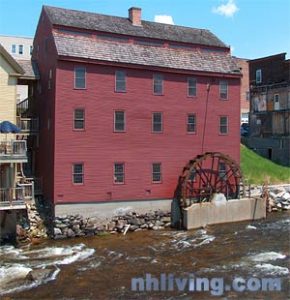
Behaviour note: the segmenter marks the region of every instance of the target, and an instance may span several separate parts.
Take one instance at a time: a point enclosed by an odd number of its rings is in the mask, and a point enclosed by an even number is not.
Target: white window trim
[[[163,121],[164,123],[163,117],[163,113],[161,112],[152,112],[151,118],[152,120],[151,119],[152,125],[152,133],[156,133],[158,134],[163,133]],[[157,113],[161,115],[161,130],[159,131],[154,131],[154,114],[158,114]]]
[[[87,74],[86,67],[79,66],[75,66],[74,69],[74,89],[81,90],[87,89]],[[79,68],[83,68],[85,72],[84,81],[85,79],[85,87],[76,87],[76,69],[78,69]]]
[[[120,70],[116,70],[115,73],[115,92],[118,93],[125,93],[127,90],[127,76],[126,71]],[[125,89],[123,90],[117,90],[117,81],[118,83],[117,77],[117,73],[120,72],[124,73],[124,77]]]
[[[117,185],[121,185],[125,184],[125,163],[123,162],[114,162],[113,167],[113,183]],[[118,182],[116,181],[115,172],[116,174],[115,170],[115,166],[118,164],[122,164],[123,166],[123,180],[122,182]]]
[[[84,163],[82,162],[75,162],[73,163],[72,164],[72,184],[75,185],[84,185]],[[82,182],[80,183],[75,183],[74,180],[74,176],[75,174],[82,175]],[[82,165],[82,173],[75,173],[74,170],[74,166],[79,164]]]
[[[196,126],[197,126],[196,115],[195,113],[188,113],[187,115],[186,130],[188,134],[196,134]],[[188,125],[192,123],[187,122],[189,121],[189,116],[194,116],[194,128],[195,130],[193,131],[189,131],[188,129]]]
[[[157,74],[153,74],[153,94],[159,96],[164,95],[164,76],[161,74],[155,73]],[[157,81],[161,80],[161,93],[156,93],[155,90],[155,80],[159,80]],[[157,79],[157,77],[159,77],[160,75],[160,78]]]
[[[73,115],[73,130],[78,131],[84,131],[85,129],[85,109],[80,107],[78,108],[74,108]],[[83,110],[83,119],[76,119],[76,110]],[[83,121],[83,128],[76,128],[75,125],[75,121],[78,121],[76,120]]]
[[[188,77],[187,80],[187,96],[193,98],[191,97],[196,97],[197,95],[197,79],[194,77]],[[189,85],[190,80],[194,80],[195,82],[195,93],[194,95],[190,95],[189,90],[190,92],[190,83]]]
[[[125,110],[114,110],[114,121],[113,126],[114,132],[119,133],[126,132],[126,114]],[[124,128],[125,129],[121,130],[116,129],[116,112],[123,112],[124,114]]]
[[[229,133],[229,117],[224,115],[220,115],[222,116],[219,116],[219,135],[228,135]],[[226,126],[227,131],[224,133],[225,132],[221,132],[221,125],[222,127],[221,122],[221,118],[226,118],[226,125],[224,125],[222,126]]]
[[[226,80],[220,80],[219,83],[219,98],[222,100],[228,100],[228,81]],[[222,85],[225,84],[226,86],[226,96],[225,98],[221,97],[222,91]]]
[[[151,177],[152,183],[157,184],[155,183],[159,184],[157,183],[162,183],[162,163],[160,162],[152,162],[151,167]],[[159,172],[160,176],[160,180],[158,181],[154,181],[154,170],[153,165],[155,164],[159,164],[160,166],[160,170]],[[157,173],[156,171],[155,173]]]

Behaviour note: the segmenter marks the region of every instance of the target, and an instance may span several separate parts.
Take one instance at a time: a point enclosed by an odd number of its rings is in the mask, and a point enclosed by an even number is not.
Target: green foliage
[[[241,144],[241,167],[243,174],[246,183],[257,184],[262,184],[264,183],[269,184],[290,183],[290,168],[281,166],[276,164],[269,160],[260,156],[245,146]]]

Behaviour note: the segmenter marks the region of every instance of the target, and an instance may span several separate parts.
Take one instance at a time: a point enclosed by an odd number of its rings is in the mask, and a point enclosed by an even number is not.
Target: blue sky
[[[134,0],[48,0],[44,1],[40,0],[0,0],[0,35],[29,36],[33,37],[35,32],[42,5],[48,5],[94,12],[105,14],[127,17],[127,9],[132,6],[142,7],[142,19],[152,21],[158,16],[159,20],[167,22],[174,22],[174,24],[198,28],[205,28],[210,30],[215,34],[224,42],[232,47],[233,55],[244,58],[251,59],[270,55],[283,52],[287,52],[287,57],[290,57],[290,0]]]

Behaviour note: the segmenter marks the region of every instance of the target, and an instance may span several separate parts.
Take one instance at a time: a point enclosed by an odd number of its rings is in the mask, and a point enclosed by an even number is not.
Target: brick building
[[[37,62],[41,78],[36,90],[34,110],[40,119],[39,147],[35,147],[36,167],[37,176],[43,178],[43,198],[54,202],[56,214],[71,212],[90,213],[103,208],[112,209],[122,205],[151,208],[169,206],[182,169],[188,161],[198,154],[208,151],[219,151],[229,155],[239,162],[240,156],[240,71],[230,54],[230,49],[208,30],[191,28],[145,21],[141,19],[141,8],[130,8],[128,18],[117,17],[45,6],[41,13],[34,41],[33,59]]]
[[[241,85],[240,97],[241,99],[241,122],[248,122],[249,120],[250,101],[250,96],[249,75],[249,64],[247,59],[239,58],[235,58],[235,60],[240,69],[242,74]]]
[[[290,166],[290,68],[290,60],[285,59],[286,53],[283,53],[261,58],[249,61],[250,75],[251,98],[250,103],[250,128],[251,136],[247,141],[248,146],[252,148],[261,155],[283,165]]]

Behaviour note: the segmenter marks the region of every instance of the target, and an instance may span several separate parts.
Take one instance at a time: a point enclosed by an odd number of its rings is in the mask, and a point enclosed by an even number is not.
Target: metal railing
[[[0,156],[26,156],[27,152],[27,149],[26,140],[15,140],[11,141],[1,141],[0,144]]]
[[[24,205],[25,203],[25,195],[24,188],[22,187],[18,187],[14,188],[0,188],[0,207],[7,207],[11,206]]]
[[[17,184],[17,188],[22,188],[23,190],[23,194],[24,200],[28,201],[30,200],[34,200],[34,182],[28,179],[25,179],[24,182],[18,182]]]
[[[38,132],[39,128],[39,123],[38,118],[25,118],[17,117],[17,125],[21,130],[22,133],[34,132]]]

